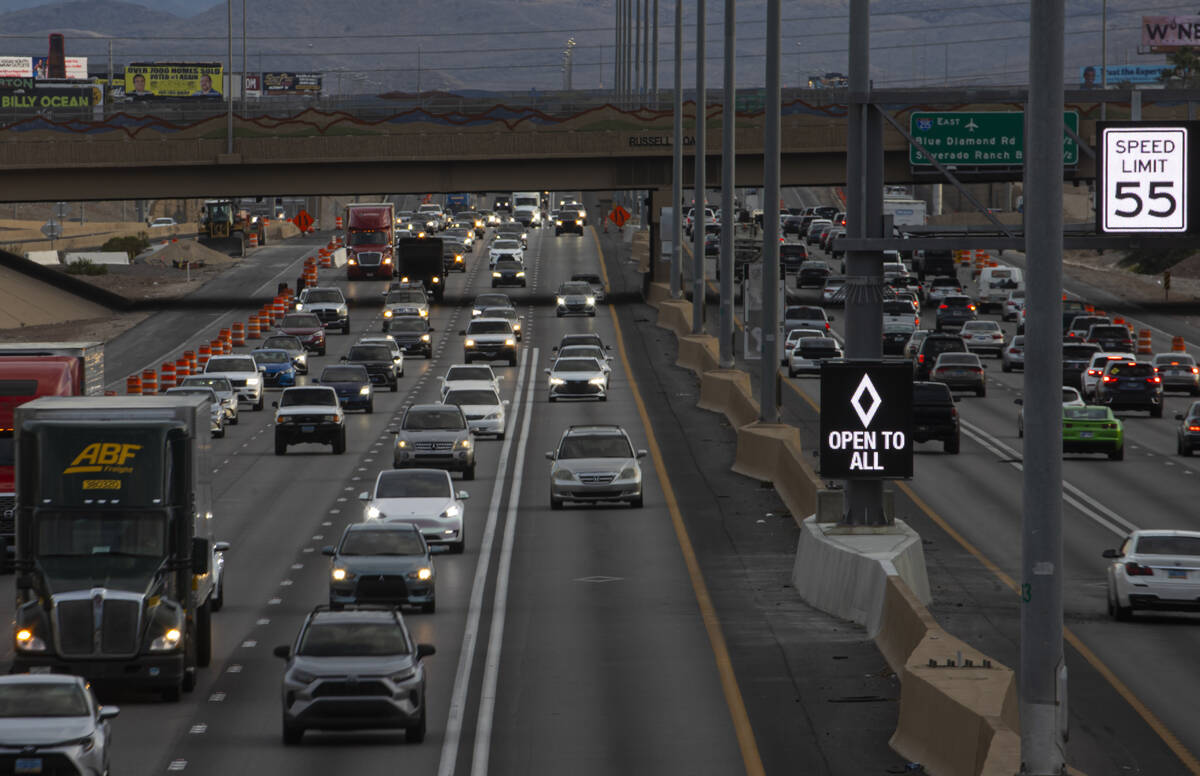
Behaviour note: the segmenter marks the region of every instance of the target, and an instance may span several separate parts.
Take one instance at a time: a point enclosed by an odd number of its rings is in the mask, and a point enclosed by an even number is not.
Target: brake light
[[[968,305],[968,309],[969,309],[973,311],[976,309],[976,306],[972,304]]]
[[[1193,367],[1192,366],[1191,371],[1194,375],[1200,373],[1200,367]]]
[[[955,417],[955,419],[958,415],[957,408],[952,407],[951,410],[951,417]]]
[[[828,322],[825,323],[825,327],[828,331],[830,328],[830,323]]]
[[[1161,379],[1158,375],[1153,377],[1147,378],[1147,382],[1158,384],[1156,383],[1161,383]]]
[[[1190,432],[1200,432],[1200,425],[1189,425],[1187,430]]]
[[[1141,565],[1135,562],[1127,562],[1125,565],[1127,576],[1153,576],[1154,573],[1151,567]]]
[[[917,359],[918,357],[918,363],[923,363],[926,357],[922,354],[918,354]]]
[[[1118,378],[1111,376],[1103,376],[1103,383],[1111,383],[1116,382]]]
[[[1095,369],[1088,369],[1087,374],[1090,376],[1095,376],[1100,374],[1099,370]]]
[[[940,309],[945,310],[943,309],[948,309],[948,306],[944,303],[940,305],[939,308]]]

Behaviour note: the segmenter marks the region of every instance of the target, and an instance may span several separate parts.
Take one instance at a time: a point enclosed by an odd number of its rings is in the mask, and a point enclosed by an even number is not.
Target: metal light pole
[[[1048,776],[1065,772],[1065,744],[1067,699],[1066,668],[1063,656],[1063,558],[1062,535],[1061,341],[1058,335],[1062,311],[1063,68],[1064,64],[1065,0],[1030,0],[1030,56],[1028,104],[1026,109],[1025,202],[1025,234],[1028,277],[1024,409],[1026,421],[1023,474],[1019,692],[1022,774]]]
[[[232,29],[232,0],[226,0],[227,4],[227,59],[226,70],[228,74],[227,93],[225,97],[227,105],[227,154],[233,154],[233,148],[233,70],[232,66],[233,58]]]
[[[693,224],[693,315],[692,334],[701,334],[703,329],[706,296],[705,289],[704,243],[706,223],[705,213],[706,165],[706,111],[704,62],[705,58],[705,0],[697,0],[696,10],[697,14],[695,121],[694,219]]]
[[[724,39],[724,88],[723,101],[721,202],[720,263],[719,363],[722,368],[732,368],[734,364],[733,347],[734,325],[734,291],[733,287],[734,259],[734,239],[735,128],[736,124],[735,49],[736,0],[725,0]]]
[[[620,7],[622,0],[615,0],[614,27],[614,59],[613,68],[614,72],[613,81],[613,103],[619,105],[620,101],[620,86],[621,40]]]
[[[633,30],[632,45],[632,94],[638,95],[641,76],[641,46],[642,42],[641,13],[641,8],[646,0],[633,0],[631,25]]]
[[[247,112],[246,77],[248,68],[247,59],[247,22],[246,5],[249,0],[242,0],[242,45],[241,60],[242,64],[241,87],[242,106],[243,116],[245,116]]]
[[[766,24],[767,36],[765,85],[763,218],[762,318],[760,396],[760,420],[770,423],[777,422],[778,331],[779,243],[780,160],[781,154],[780,124],[781,118],[780,93],[781,41],[781,0],[768,0]]]
[[[652,85],[652,91],[654,95],[655,107],[657,108],[659,100],[658,89],[658,75],[659,15],[658,0],[653,0],[653,27],[651,53],[652,61],[651,71]]]
[[[650,23],[650,0],[642,0],[642,9],[643,13],[642,24],[642,79],[641,83],[642,103],[644,106],[649,92],[649,43],[650,33],[649,29]]]
[[[673,141],[672,208],[673,215],[671,240],[672,246],[670,273],[670,287],[672,299],[681,298],[682,244],[683,235],[682,220],[683,132],[682,46],[682,0],[675,0],[674,33],[674,83],[673,106]]]
[[[1102,5],[1102,29],[1101,80],[1101,89],[1107,91],[1107,0],[1103,0]],[[1106,101],[1102,101],[1100,106],[1101,112],[1101,121],[1106,120]]]

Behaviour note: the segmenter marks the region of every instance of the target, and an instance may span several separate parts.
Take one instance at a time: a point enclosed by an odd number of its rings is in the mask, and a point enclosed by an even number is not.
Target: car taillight
[[[918,363],[923,363],[926,357],[922,354],[918,354],[917,359],[918,359]]]
[[[1155,376],[1147,378],[1147,382],[1153,383],[1158,384],[1156,383],[1161,383],[1161,378],[1158,376]]]
[[[1114,423],[1105,423],[1100,427],[1106,430],[1113,430],[1117,428],[1117,425]]]
[[[1154,573],[1151,567],[1141,565],[1135,562],[1127,562],[1125,565],[1127,576],[1153,576]]]
[[[1200,373],[1200,367],[1193,367],[1192,366],[1191,371],[1194,375]]]
[[[958,415],[958,413],[957,409],[952,407],[951,410],[951,417],[955,417],[955,419]]]
[[[944,303],[939,306],[939,309],[942,309],[940,310],[948,309],[948,306]]]
[[[1117,378],[1112,376],[1103,376],[1103,383],[1112,383],[1117,381]]]
[[[981,367],[971,367],[970,370],[973,373],[978,374],[982,374],[983,370]]]
[[[1099,374],[1099,370],[1095,369],[1087,369],[1087,374],[1091,376],[1095,376]]]
[[[968,309],[972,310],[972,311],[976,309],[976,306],[972,304],[973,305],[968,305]]]
[[[825,327],[828,331],[830,328],[830,323],[828,322],[825,323]]]
[[[1200,432],[1200,425],[1189,425],[1187,429],[1190,432]]]

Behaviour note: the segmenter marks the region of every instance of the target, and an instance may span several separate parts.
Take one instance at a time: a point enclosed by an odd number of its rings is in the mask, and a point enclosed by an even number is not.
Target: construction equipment
[[[266,226],[263,219],[252,216],[248,210],[235,207],[234,201],[227,199],[205,200],[201,220],[200,241],[209,247],[225,252],[242,252],[244,243],[248,244],[251,233],[256,234],[258,245],[266,245]]]

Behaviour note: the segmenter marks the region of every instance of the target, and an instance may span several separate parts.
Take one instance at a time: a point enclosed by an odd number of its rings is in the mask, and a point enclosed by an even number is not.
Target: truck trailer
[[[397,275],[401,282],[422,283],[427,293],[439,302],[443,299],[446,279],[446,272],[443,257],[443,240],[439,238],[401,238],[397,243]]]
[[[211,539],[209,398],[193,395],[101,397],[43,397],[16,408],[17,490],[16,594],[13,671],[79,674],[100,687],[107,684],[157,692],[171,702],[195,687],[197,669],[211,662],[211,613],[223,604],[223,555],[229,545]]]
[[[97,342],[59,343],[0,343],[0,571],[11,571],[15,542],[15,466],[14,411],[17,406],[42,396],[98,395],[103,393],[103,344]]]
[[[347,252],[346,267],[348,280],[365,279],[389,279],[393,273],[395,229],[395,206],[389,202],[366,204],[348,204],[345,209],[346,239]]]

